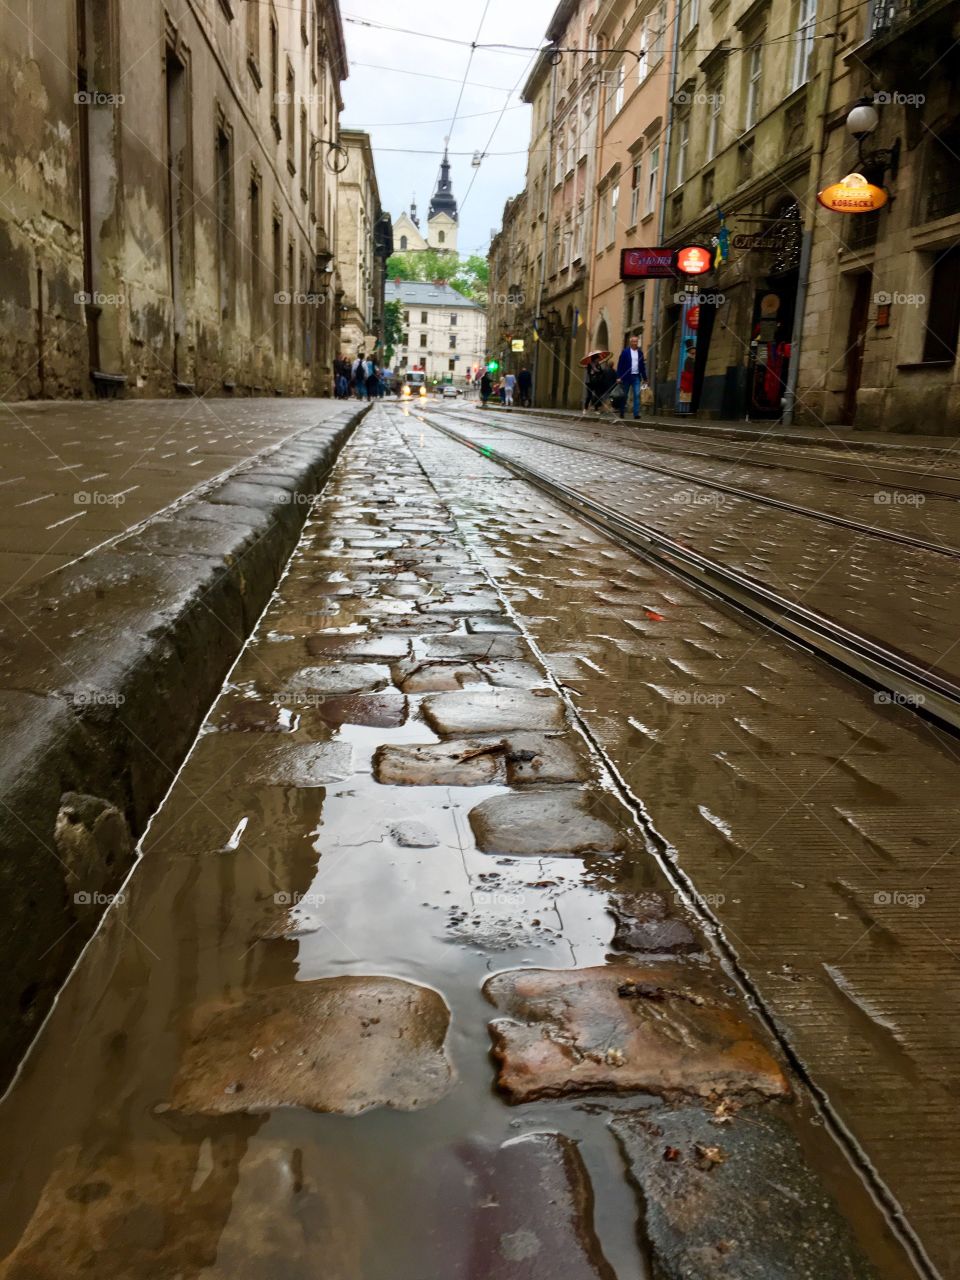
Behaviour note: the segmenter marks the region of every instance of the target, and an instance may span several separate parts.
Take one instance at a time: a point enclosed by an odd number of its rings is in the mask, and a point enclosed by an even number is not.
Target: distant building
[[[419,252],[428,250],[456,253],[458,245],[459,219],[457,202],[453,192],[448,153],[446,147],[436,188],[429,207],[426,238],[422,233],[416,203],[412,202],[409,214],[404,212],[393,222],[394,251],[398,253]]]
[[[389,256],[389,216],[382,213],[370,137],[363,131],[341,129],[340,143],[346,149],[349,160],[339,179],[337,225],[337,267],[340,279],[339,312],[341,335],[340,352],[352,357],[362,350],[370,353],[382,337],[383,319],[385,254]]]
[[[429,377],[462,385],[473,379],[475,370],[485,362],[486,342],[486,315],[483,308],[448,285],[426,282],[388,281],[386,285],[386,302],[398,300],[402,303],[402,333],[397,355],[397,366],[401,369],[423,368]]]

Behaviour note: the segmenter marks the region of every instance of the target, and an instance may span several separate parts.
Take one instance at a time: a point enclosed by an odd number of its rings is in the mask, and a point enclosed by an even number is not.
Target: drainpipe
[[[661,185],[659,199],[657,244],[662,246],[665,234],[667,187],[670,164],[670,151],[675,111],[675,101],[679,55],[679,37],[682,0],[675,0],[673,20],[672,49],[668,96],[668,117],[662,152],[662,159],[660,167],[660,179]],[[659,407],[657,400],[657,376],[663,279],[656,279],[653,312],[651,320],[651,339],[647,349],[647,368],[654,395],[653,408],[655,413]]]
[[[836,28],[840,0],[835,0],[829,35],[829,54],[820,70],[817,91],[817,143],[810,165],[810,183],[806,199],[806,210],[798,274],[798,285],[793,322],[790,360],[781,421],[784,426],[792,425],[794,417],[810,266],[813,234],[818,206],[815,193],[820,189],[827,138],[826,127],[830,88],[833,78],[837,32]]]
[[[549,207],[552,190],[552,167],[554,159],[557,64],[553,63],[551,73],[551,82],[549,116],[549,135],[547,159],[545,170],[543,215],[544,219],[543,249],[535,315],[535,322],[542,314],[542,305],[545,288],[549,247]],[[538,379],[540,350],[543,339],[540,335],[535,343],[532,375],[534,397],[538,396],[540,391]]]

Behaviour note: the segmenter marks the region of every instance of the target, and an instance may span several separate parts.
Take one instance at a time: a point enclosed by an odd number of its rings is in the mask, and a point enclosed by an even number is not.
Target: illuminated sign
[[[669,248],[644,248],[623,249],[621,253],[621,279],[670,278],[675,277],[675,251]]]
[[[701,246],[686,246],[676,253],[676,269],[684,275],[700,275],[710,270],[713,265],[712,253]]]
[[[513,339],[511,345],[512,351],[516,353],[523,353],[525,349],[525,344],[523,339]]]
[[[828,210],[843,213],[864,213],[876,210],[884,206],[888,199],[887,191],[870,183],[862,174],[853,173],[818,193],[818,202]]]

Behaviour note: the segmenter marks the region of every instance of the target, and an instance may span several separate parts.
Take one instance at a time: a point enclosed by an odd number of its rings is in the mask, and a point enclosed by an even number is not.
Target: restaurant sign
[[[672,278],[676,275],[676,251],[670,248],[654,247],[624,248],[621,253],[621,279]]]
[[[887,203],[888,197],[887,192],[882,188],[870,183],[862,174],[852,173],[818,193],[818,202],[828,210],[843,213],[867,213],[881,208]]]

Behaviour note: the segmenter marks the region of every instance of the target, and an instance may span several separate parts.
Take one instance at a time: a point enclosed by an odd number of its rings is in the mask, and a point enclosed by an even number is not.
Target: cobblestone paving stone
[[[736,1061],[757,1064],[782,1093],[778,1055],[709,946],[610,959],[614,931],[653,915],[702,937],[601,765],[538,670],[532,689],[482,689],[480,725],[453,727],[473,689],[424,694],[372,687],[405,679],[409,662],[538,663],[535,653],[505,610],[471,523],[450,520],[492,499],[487,464],[481,479],[457,452],[457,496],[422,471],[440,455],[401,434],[381,408],[359,427],[306,528],[298,551],[143,844],[143,858],[61,998],[18,1084],[0,1107],[0,1139],[17,1169],[0,1243],[15,1250],[0,1268],[3,1280],[61,1280],[95,1261],[98,1278],[175,1277],[202,1266],[213,1276],[402,1280],[442,1274],[446,1280],[550,1280],[564,1276],[682,1276],[670,1240],[639,1229],[649,1168],[631,1151],[631,1185],[610,1125],[615,1116],[671,1114],[669,1064],[638,1041],[611,1047],[609,1020],[590,1017],[565,1033],[570,1051],[640,1072],[654,1092],[592,1093],[587,1106],[559,1097],[511,1107],[495,1089],[486,980],[562,970],[571,982],[615,975],[614,1009],[629,1023],[634,999],[656,1020],[659,996],[647,981],[661,972],[689,1035],[711,1035],[719,1010],[737,1008]],[[793,1091],[793,1102],[769,1100],[856,1223],[859,1240],[886,1277],[910,1274],[866,1193],[812,1117],[805,1093]],[[471,837],[471,815],[489,805],[522,804],[547,837],[553,806],[589,811],[588,856],[484,854]],[[468,786],[378,782],[375,760],[420,746],[462,752],[466,733],[519,772]],[[789,1239],[817,1238],[832,1262],[819,1279],[874,1274],[813,1179],[789,1220]],[[749,1118],[758,1104],[754,1078],[724,1071],[722,1063],[693,1089],[710,1100],[703,1122],[732,1125],[749,1147]],[[384,1067],[383,1028],[409,1043],[398,1078]],[[572,754],[583,781],[548,783],[535,769],[562,768]],[[385,724],[364,708],[392,694],[404,710]],[[330,1065],[322,1033],[333,1016],[343,1057]],[[573,529],[574,556],[591,550],[596,574],[605,550]],[[466,599],[482,601],[484,614],[429,608]],[[737,1247],[738,1226],[725,1220],[710,1229]],[[493,724],[491,704],[512,706],[511,725]],[[356,983],[364,994],[354,1009],[348,1000],[329,997]],[[459,699],[449,723],[423,711]],[[501,486],[500,518],[511,518],[510,486]],[[129,1223],[168,1223],[170,1231],[129,1230]],[[392,1001],[383,1026],[377,998]]]
[[[957,638],[956,607],[952,589],[956,576],[956,559],[942,554],[897,543],[734,496],[714,492],[622,462],[616,453],[598,458],[481,423],[478,414],[446,414],[442,421],[481,444],[486,444],[659,531],[878,642],[890,644],[922,665],[943,671],[951,680],[960,681],[960,642]],[[954,547],[960,546],[957,521],[955,501],[930,498],[907,519],[910,533]],[[823,499],[824,486],[814,485],[810,506]],[[803,493],[808,482],[795,479],[796,492]],[[524,418],[524,431],[532,425]]]
[[[954,1016],[960,946],[955,868],[958,847],[957,746],[905,710],[872,693],[604,538],[503,470],[415,420],[403,420],[402,428],[471,547],[500,585],[514,614],[649,818],[669,859],[686,875],[790,1043],[900,1201],[933,1256],[949,1272],[960,1241],[953,1200],[960,1173],[954,1129],[960,1040]]]

